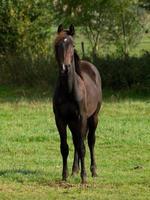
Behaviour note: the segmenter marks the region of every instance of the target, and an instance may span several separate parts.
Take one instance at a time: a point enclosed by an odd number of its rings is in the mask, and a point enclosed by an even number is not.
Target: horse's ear
[[[58,27],[57,33],[59,33],[63,31],[64,29],[62,24],[61,23]]]
[[[69,33],[72,37],[75,33],[75,29],[73,24],[71,24],[69,28]]]

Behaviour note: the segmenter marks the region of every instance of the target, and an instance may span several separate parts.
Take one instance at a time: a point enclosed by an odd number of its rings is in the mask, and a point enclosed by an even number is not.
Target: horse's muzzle
[[[61,70],[60,71],[61,75],[63,75],[67,74],[69,66],[69,65],[62,64],[61,66]]]

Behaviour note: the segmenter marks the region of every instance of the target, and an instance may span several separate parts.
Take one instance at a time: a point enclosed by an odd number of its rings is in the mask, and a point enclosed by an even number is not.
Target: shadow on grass
[[[17,103],[21,101],[34,102],[38,102],[51,101],[52,99],[54,88],[49,86],[45,87],[26,87],[6,86],[0,86],[0,103],[6,103],[4,102],[13,103]],[[150,97],[150,88],[142,89],[137,88],[134,88],[130,89],[115,90],[107,89],[103,89],[103,101],[110,102],[116,102],[122,100],[132,100],[149,101]]]
[[[13,181],[21,183],[26,182],[34,182],[40,184],[48,184],[52,182],[51,177],[50,179],[50,174],[45,173],[44,171],[36,170],[20,169],[9,169],[5,170],[1,170],[0,173],[0,178],[3,178],[4,179]]]
[[[53,177],[53,180],[51,176],[49,176],[51,175],[38,170],[34,170],[20,169],[12,170],[14,169],[9,169],[7,170],[1,170],[0,173],[0,177],[3,177],[4,179],[8,179],[12,181],[14,181],[20,183],[28,182],[33,182],[38,184],[42,186],[55,187],[59,188],[58,187],[66,189],[66,188],[70,188],[78,186],[80,184],[80,180],[79,179],[77,183],[76,179],[73,183],[71,183],[68,181],[63,181],[57,177]]]
[[[136,100],[141,101],[146,101],[146,102],[150,100],[150,87],[149,89],[145,88],[147,89],[131,88],[133,89],[126,89],[116,90],[104,89],[103,92],[103,100],[107,102],[116,102],[125,100],[129,100],[136,101]]]
[[[10,175],[15,174],[30,175],[35,175],[39,173],[40,173],[42,172],[29,170],[17,169],[19,170],[1,170],[0,172],[0,176],[6,176],[12,174]]]
[[[17,103],[21,101],[34,102],[38,101],[38,102],[42,101],[40,102],[46,101],[50,101],[53,95],[53,88],[49,87],[43,87],[45,88],[39,87],[25,87],[7,86],[0,86],[0,103],[6,103],[4,102],[13,103]]]

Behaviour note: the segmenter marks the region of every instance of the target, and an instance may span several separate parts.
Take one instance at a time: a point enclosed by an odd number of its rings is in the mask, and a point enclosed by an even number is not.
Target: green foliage
[[[102,77],[103,87],[111,88],[115,89],[128,88],[139,88],[148,92],[150,92],[150,75],[149,77],[150,71],[149,65],[150,61],[150,54],[148,52],[139,57],[131,56],[125,58],[127,59],[123,59],[119,57],[114,58],[116,57],[109,56],[105,57],[106,58],[96,56],[96,54],[93,58],[93,61],[99,70]]]
[[[12,8],[13,6],[13,1],[5,0],[0,0],[0,54],[3,54],[7,52],[11,52],[16,51],[17,45],[18,34],[16,20],[14,16],[13,18],[14,13]]]
[[[137,88],[149,92],[150,84],[150,70],[149,66],[150,60],[150,54],[147,52],[139,57],[135,56],[126,57],[126,60],[120,57],[108,56],[104,57],[100,57],[96,55],[90,59],[96,66],[100,72],[102,78],[102,82],[103,88],[111,88],[115,89],[128,88]],[[29,54],[27,57],[20,54],[18,55],[7,55],[5,62],[0,58],[0,66],[1,64],[0,72],[1,76],[0,77],[0,83],[6,84],[27,85],[33,86],[38,85],[50,85],[53,87],[56,81],[57,75],[57,70],[58,68],[54,57],[50,56],[46,58],[44,57],[39,57],[33,60]]]
[[[61,0],[63,1],[56,1],[56,4],[54,4],[54,15],[57,21],[59,20],[60,21],[65,24],[73,23],[78,25],[79,26],[83,27],[82,30],[84,34],[88,39],[91,45],[91,50],[95,53],[100,49],[98,48],[106,43],[106,34],[109,21],[110,17],[109,8],[111,6],[111,2],[107,0],[107,1],[102,0],[90,1],[91,0],[85,1],[74,1],[73,5],[71,2],[73,1]]]
[[[51,41],[51,28],[52,24],[51,5],[50,1],[44,0],[28,0],[24,1],[8,0],[1,0],[0,3],[0,83],[31,84],[29,85],[37,84],[38,79],[38,83],[45,82],[53,82],[54,68],[51,68],[54,62],[52,54],[53,51]]]
[[[117,49],[117,53],[122,56],[127,56],[132,48],[134,48],[139,42],[145,32],[145,29],[148,22],[148,18],[145,11],[140,9],[139,6],[138,1],[133,1],[127,0],[125,1],[118,1],[113,4],[113,13],[111,17],[112,24],[110,28],[111,38],[114,44],[116,45]]]
[[[32,54],[32,56],[36,55],[45,54],[50,50],[49,45],[50,33],[52,20],[51,11],[50,13],[51,8],[50,3],[46,0],[41,1],[37,0],[32,1],[30,0],[23,1],[7,0],[1,0],[0,3],[0,44],[1,48],[0,50],[0,54],[12,53],[21,52],[28,53]]]
[[[83,26],[83,32],[90,42],[92,49],[92,51],[94,54],[99,52],[99,49],[106,45],[108,46],[113,43],[116,47],[119,54],[123,56],[129,54],[129,49],[134,47],[138,42],[141,36],[145,30],[145,26],[148,22],[144,9],[143,9],[141,13],[139,6],[139,0],[129,0],[121,1],[123,0],[115,1],[111,0],[81,1],[74,1],[74,3],[69,0],[54,1],[54,15],[57,21],[64,23],[74,23],[79,25],[77,26]]]
[[[149,11],[150,11],[150,4],[149,0],[140,0],[139,3],[140,6],[145,9]]]
[[[56,71],[57,69],[55,60],[53,56],[46,57],[44,56],[39,56],[35,59],[36,58],[33,59],[32,55],[28,54],[24,55],[19,53],[19,54],[12,55],[10,54],[5,56],[5,59],[1,58],[0,61],[0,66],[1,64],[0,71],[0,75],[1,73],[0,79],[0,83],[3,84],[7,84],[26,85],[30,85],[30,86],[39,84],[40,85],[54,85],[54,84],[56,77]]]

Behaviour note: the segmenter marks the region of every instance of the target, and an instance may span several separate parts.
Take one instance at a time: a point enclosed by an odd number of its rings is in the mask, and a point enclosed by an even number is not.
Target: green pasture
[[[0,199],[3,200],[60,200],[64,199],[67,200],[148,200],[150,196],[150,102],[149,98],[126,92],[104,92],[104,98],[101,113],[99,119],[99,124],[97,130],[96,153],[98,177],[94,179],[91,176],[89,168],[89,150],[86,142],[86,165],[88,177],[88,183],[85,185],[81,185],[79,176],[73,177],[69,176],[67,183],[61,181],[61,170],[62,166],[61,157],[59,149],[59,136],[56,129],[52,110],[51,95],[51,90],[33,89],[6,87],[1,86],[0,89]],[[70,172],[73,158],[73,148],[71,134],[68,132],[68,141],[70,148],[70,152],[68,161]]]

